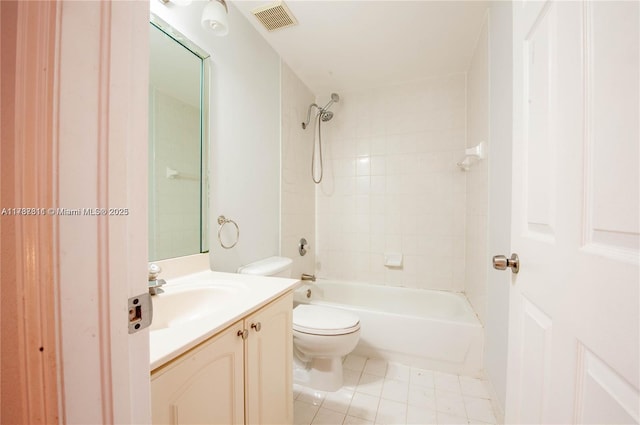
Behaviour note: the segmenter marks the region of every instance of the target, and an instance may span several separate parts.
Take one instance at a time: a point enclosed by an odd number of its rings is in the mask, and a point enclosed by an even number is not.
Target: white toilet
[[[293,315],[293,327],[294,353],[297,359],[297,370],[294,370],[294,378],[296,382],[315,389],[327,391],[336,391],[343,385],[342,358],[354,350],[358,342],[360,334],[360,325],[359,318],[355,315],[339,309],[315,305],[301,304],[294,308]]]
[[[350,353],[357,345],[360,334],[360,321],[356,315],[342,310],[321,306],[305,304],[300,304],[293,309],[293,343],[295,356],[294,375],[294,382],[316,389],[326,391],[336,391],[343,385],[342,366],[342,357]],[[239,267],[238,273],[268,276],[290,277],[292,260],[284,257],[272,257]]]
[[[290,278],[291,274],[292,258],[273,256],[268,258],[253,262],[238,268],[236,273],[262,276],[285,277]]]

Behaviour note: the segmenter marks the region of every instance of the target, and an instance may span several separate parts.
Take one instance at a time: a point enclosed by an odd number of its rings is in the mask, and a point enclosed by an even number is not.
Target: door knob
[[[258,323],[252,323],[251,326],[252,329],[255,329],[256,332],[260,332],[261,328],[261,322],[256,322]]]
[[[513,253],[510,259],[503,255],[497,255],[493,257],[493,265],[494,269],[499,270],[504,270],[507,268],[511,268],[512,273],[517,274],[519,271],[519,258],[517,254]]]

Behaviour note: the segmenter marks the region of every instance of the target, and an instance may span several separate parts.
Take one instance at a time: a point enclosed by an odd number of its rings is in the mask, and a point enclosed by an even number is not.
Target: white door
[[[150,423],[149,368],[149,330],[128,334],[128,298],[147,292],[147,220],[148,32],[149,4],[143,1],[62,1],[57,4],[56,77],[54,133],[57,142],[53,148],[54,207],[70,209],[105,209],[98,215],[59,215],[55,217],[57,228],[55,233],[57,280],[60,377],[61,423],[82,424],[115,423]]]
[[[514,3],[514,116],[512,214],[512,248],[520,257],[520,273],[512,275],[510,302],[509,359],[505,423],[639,423],[639,415],[639,215],[639,50],[640,4],[636,2],[525,2]]]

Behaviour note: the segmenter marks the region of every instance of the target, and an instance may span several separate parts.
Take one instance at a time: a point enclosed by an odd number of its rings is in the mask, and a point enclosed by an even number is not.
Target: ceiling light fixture
[[[204,29],[210,31],[219,36],[223,36],[228,34],[228,8],[225,0],[210,0],[205,6],[202,13],[201,24]]]

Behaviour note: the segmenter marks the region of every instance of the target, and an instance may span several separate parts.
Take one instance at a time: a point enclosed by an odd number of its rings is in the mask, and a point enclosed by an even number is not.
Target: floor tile
[[[418,425],[441,424],[497,424],[485,382],[478,379],[435,371],[413,368],[392,362],[388,364],[383,360],[353,355],[346,358],[344,363],[352,368],[343,367],[344,386],[337,391],[333,392],[318,391],[299,385],[294,385],[294,424],[301,425],[329,424],[334,425],[372,425],[405,424]]]
[[[294,400],[297,399],[298,396],[302,390],[302,387],[297,384],[294,384],[293,389],[293,398]]]
[[[353,416],[372,421],[375,419],[376,414],[380,398],[361,393],[355,393],[352,399],[351,404],[347,412],[347,416]]]
[[[466,417],[465,402],[463,397],[459,393],[443,391],[436,391],[436,411],[441,412],[456,416],[461,416]]]
[[[436,391],[443,390],[457,393],[461,394],[460,384],[458,375],[451,374],[438,372],[434,372],[434,378]]]
[[[460,416],[452,415],[440,412],[437,412],[438,425],[450,424],[459,425],[463,424],[466,425],[468,424],[467,418]]]
[[[325,397],[326,393],[327,392],[315,390],[308,388],[302,388],[296,400],[304,402],[318,406],[320,406]]]
[[[424,407],[431,409],[436,410],[436,403],[435,392],[432,388],[410,387],[409,390],[408,400],[408,404],[413,406]]]
[[[338,425],[342,424],[345,418],[345,414],[336,412],[328,409],[320,408],[314,418],[311,424],[314,425]]]
[[[396,401],[400,402],[407,403],[408,399],[409,386],[407,381],[402,381],[389,379],[385,379],[383,385],[381,396],[382,398]]]
[[[411,368],[410,373],[410,385],[429,388],[435,388],[434,380],[434,376],[433,371],[429,370],[419,369],[415,368]]]
[[[380,359],[367,359],[364,369],[364,373],[385,377],[387,370],[387,361]]]
[[[474,378],[461,376],[460,379],[461,391],[464,396],[468,396],[487,399],[491,399],[485,383],[482,380]]]
[[[426,407],[409,405],[407,409],[407,424],[412,425],[420,425],[437,424],[437,414],[435,409],[431,409]]]
[[[363,373],[358,384],[356,388],[356,392],[362,393],[375,396],[380,397],[384,381],[383,377],[366,373]]]
[[[294,424],[299,425],[309,425],[312,421],[320,407],[314,405],[296,400],[294,403]]]
[[[406,423],[407,404],[391,400],[381,399],[376,416],[375,421],[376,425],[398,424],[402,424]]]
[[[489,423],[495,423],[496,420],[490,400],[478,398],[465,397],[464,399],[466,408],[467,416],[469,419]]]
[[[342,388],[335,392],[328,392],[326,395],[321,407],[325,408],[341,413],[346,413],[348,409],[354,394],[354,391],[349,389]]]
[[[374,425],[374,421],[367,420],[360,418],[352,416],[346,416],[345,421],[344,419],[343,425]]]
[[[354,390],[357,386],[359,382],[362,372],[360,371],[356,371],[347,369],[343,369],[343,388]]]
[[[392,379],[396,380],[409,382],[410,378],[410,373],[411,369],[407,366],[398,363],[390,362],[387,367],[387,371],[385,377],[388,379]]]
[[[361,372],[364,369],[367,358],[359,355],[349,354],[346,358],[343,363],[343,368],[357,371]]]

